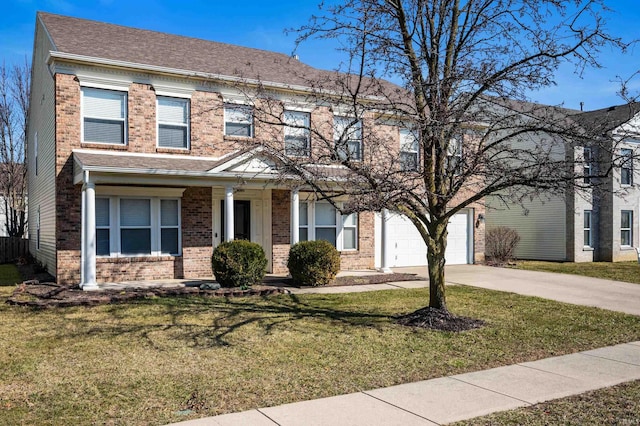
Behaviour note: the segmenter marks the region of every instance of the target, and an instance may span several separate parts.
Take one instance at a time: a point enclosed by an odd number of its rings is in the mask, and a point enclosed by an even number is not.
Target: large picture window
[[[181,243],[180,200],[154,197],[124,197],[113,196],[109,197],[96,197],[96,254],[100,256],[129,256],[152,255],[179,255],[181,250]]]
[[[82,87],[82,108],[83,130],[82,141],[94,143],[117,144],[121,145],[126,144],[126,140],[127,96],[126,92]]]
[[[224,106],[224,117],[225,123],[224,134],[228,136],[249,137],[253,137],[253,110],[251,106],[228,104]]]
[[[166,97],[158,97],[157,102],[158,140],[158,146],[168,148],[178,148],[187,149],[189,146],[189,101],[185,99]]]
[[[336,150],[336,154],[339,160],[362,160],[362,121],[351,117],[334,116],[334,139]]]
[[[310,155],[310,114],[306,112],[294,111],[284,111],[284,121],[286,125],[284,129],[285,154],[289,156],[306,157]]]
[[[354,213],[347,215],[341,215],[339,211],[331,204],[325,201],[313,202],[301,202],[299,205],[299,237],[300,241],[314,240],[324,240],[328,241],[340,251],[349,250],[357,250],[358,232],[358,215]]]

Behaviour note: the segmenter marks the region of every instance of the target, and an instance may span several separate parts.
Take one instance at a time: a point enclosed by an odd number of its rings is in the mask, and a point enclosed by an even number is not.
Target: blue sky
[[[31,58],[35,14],[38,10],[165,32],[276,51],[289,54],[293,51],[295,35],[283,33],[285,28],[297,27],[307,22],[310,15],[317,11],[317,0],[281,0],[277,1],[243,0],[233,2],[213,0],[206,1],[144,0],[10,0],[3,5],[0,17],[0,58],[10,64]],[[640,68],[640,45],[625,55],[608,51],[602,52],[600,59],[605,68],[597,70],[589,70],[580,78],[574,74],[571,67],[561,68],[556,76],[557,85],[530,95],[532,100],[547,104],[562,104],[567,107],[578,109],[581,101],[585,103],[585,110],[601,108],[624,102],[615,94],[619,86],[615,81],[618,76],[627,78]],[[610,0],[609,5],[617,10],[608,17],[610,33],[628,40],[640,37],[639,23],[640,19],[640,0]],[[337,56],[330,41],[314,41],[303,44],[297,52],[303,62],[316,67],[328,69],[335,69]],[[640,92],[640,77],[632,85],[632,89]]]

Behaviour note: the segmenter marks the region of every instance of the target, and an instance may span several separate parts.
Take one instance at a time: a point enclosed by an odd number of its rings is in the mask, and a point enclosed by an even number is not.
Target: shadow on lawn
[[[380,329],[382,325],[391,322],[394,318],[389,315],[352,311],[331,307],[325,298],[316,298],[311,301],[302,301],[295,295],[265,298],[221,299],[163,298],[136,301],[130,304],[109,305],[104,307],[105,312],[111,317],[106,320],[98,315],[95,319],[84,315],[75,317],[70,321],[77,321],[76,336],[113,336],[127,334],[139,336],[152,346],[159,348],[157,333],[164,333],[166,339],[183,341],[192,347],[231,346],[235,337],[240,337],[246,328],[255,328],[264,335],[269,335],[279,327],[304,333],[342,333],[341,329],[335,326],[354,327],[352,326]],[[145,315],[141,310],[149,306],[150,312]],[[330,321],[331,327],[323,326],[322,321]],[[152,309],[159,306],[166,308],[162,310]],[[159,319],[156,323],[151,319],[155,316]],[[168,314],[170,322],[165,321]]]

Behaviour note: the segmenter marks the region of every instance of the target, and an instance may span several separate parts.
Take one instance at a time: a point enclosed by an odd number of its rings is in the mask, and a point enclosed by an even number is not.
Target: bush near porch
[[[268,263],[263,249],[259,244],[244,240],[233,240],[219,245],[214,249],[212,257],[212,268],[217,282],[223,287],[238,287],[246,289],[261,282],[264,277],[267,264]]]
[[[323,240],[317,240],[313,241],[304,241],[297,243],[291,247],[287,264],[290,273],[295,284],[302,286],[324,286],[330,284],[335,278],[340,269],[340,255],[335,247],[327,241]]]

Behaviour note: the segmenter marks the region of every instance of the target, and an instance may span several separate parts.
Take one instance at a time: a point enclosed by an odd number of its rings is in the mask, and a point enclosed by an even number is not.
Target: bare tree
[[[2,199],[3,207],[7,217],[6,228],[8,235],[14,237],[23,237],[26,232],[26,224],[27,170],[25,160],[26,156],[27,118],[29,107],[30,85],[30,65],[26,62],[21,65],[16,65],[9,69],[4,63],[0,69],[0,195]]]
[[[266,89],[256,91],[256,119],[309,133],[312,147],[296,145],[295,137],[289,142],[276,134],[258,143],[277,160],[286,176],[294,176],[327,199],[348,195],[351,203],[341,208],[352,211],[389,209],[403,213],[412,221],[426,243],[430,292],[429,307],[447,312],[444,271],[448,221],[454,214],[496,193],[501,197],[530,197],[581,189],[585,181],[582,155],[575,155],[577,146],[602,143],[601,152],[615,153],[610,140],[601,137],[607,124],[587,126],[573,118],[579,111],[528,103],[527,94],[553,84],[554,73],[561,63],[574,63],[578,73],[586,67],[599,67],[597,53],[606,46],[625,50],[628,45],[606,33],[603,16],[609,11],[601,0],[347,0],[331,5],[298,31],[300,43],[314,37],[336,39],[348,59],[338,72],[307,76],[311,93],[297,96],[299,101],[347,117],[333,127],[325,121],[297,122],[286,117],[286,105]],[[615,164],[610,155],[607,167],[598,168],[598,176],[606,176]],[[402,148],[398,142],[398,128],[404,128]],[[338,161],[343,168],[330,167]]]

